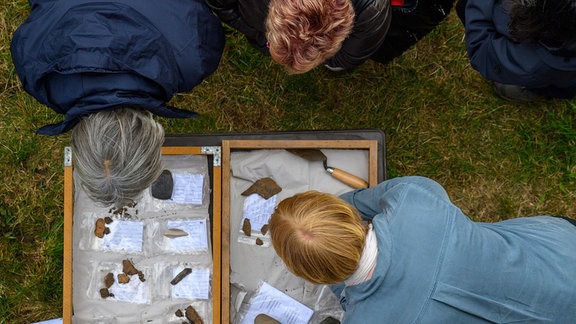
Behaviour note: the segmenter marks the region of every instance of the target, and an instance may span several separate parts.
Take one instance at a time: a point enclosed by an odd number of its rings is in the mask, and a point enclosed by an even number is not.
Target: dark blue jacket
[[[11,48],[13,62],[25,90],[40,102],[65,116],[63,123],[45,126],[38,130],[38,134],[53,135],[65,132],[74,127],[81,117],[95,112],[131,106],[141,107],[163,117],[193,117],[196,113],[167,106],[166,104],[176,93],[190,91],[217,68],[224,47],[224,35],[219,21],[201,0],[127,0],[105,1],[83,0],[30,0],[31,14],[25,23],[18,28],[13,37]]]
[[[551,47],[544,44],[515,43],[511,40],[508,26],[509,18],[506,13],[506,6],[505,1],[499,0],[492,1],[484,0],[468,0],[465,9],[465,15],[459,15],[464,21],[466,32],[466,46],[472,65],[484,78],[501,83],[518,85],[523,86],[540,95],[568,99],[576,97],[576,44],[562,48]]]

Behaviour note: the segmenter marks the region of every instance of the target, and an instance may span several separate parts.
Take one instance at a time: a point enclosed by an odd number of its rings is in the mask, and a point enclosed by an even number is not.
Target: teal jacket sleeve
[[[400,177],[385,181],[372,188],[368,188],[358,189],[339,196],[357,209],[364,220],[372,220],[377,215],[395,206],[400,204],[400,200],[405,199],[403,193],[409,185],[416,185],[439,196],[443,199],[449,201],[448,195],[442,186],[432,179],[418,176],[410,176],[406,177]]]

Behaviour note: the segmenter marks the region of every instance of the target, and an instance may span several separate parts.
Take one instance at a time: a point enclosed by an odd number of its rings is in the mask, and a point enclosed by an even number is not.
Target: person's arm
[[[266,45],[266,39],[264,33],[259,31],[248,25],[240,13],[238,5],[238,0],[206,0],[206,3],[215,14],[219,17],[221,21],[245,35],[246,39],[250,42],[250,44],[263,53],[268,53]],[[263,21],[266,17],[262,17]]]
[[[438,196],[442,199],[449,201],[449,197],[443,187],[432,179],[416,176],[410,176],[408,177],[400,177],[385,181],[372,188],[358,189],[341,195],[340,197],[356,208],[364,220],[372,220],[375,216],[392,207],[401,204],[406,198],[403,193],[408,187],[407,185],[415,185]]]
[[[325,65],[329,68],[338,70],[341,69],[349,70],[359,66],[371,57],[380,47],[383,42],[391,22],[391,8],[389,0],[375,0],[366,7],[360,10],[356,17],[353,29],[349,36],[343,43],[342,47],[336,55],[325,62]]]
[[[473,0],[468,0],[465,9],[465,32],[466,46],[469,56],[471,65],[486,79],[501,83],[519,85],[529,87],[536,87],[550,83],[544,76],[533,73],[541,63],[538,53],[538,45],[516,43],[509,37],[507,24],[509,20],[506,14],[506,10],[501,1]]]

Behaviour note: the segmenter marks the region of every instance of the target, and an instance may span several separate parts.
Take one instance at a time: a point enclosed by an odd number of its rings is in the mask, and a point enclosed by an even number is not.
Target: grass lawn
[[[576,101],[550,101],[526,104],[511,103],[495,97],[491,85],[469,66],[463,38],[463,28],[453,12],[443,24],[403,56],[385,66],[369,62],[352,72],[340,74],[318,68],[304,75],[290,76],[268,58],[261,56],[237,33],[227,29],[227,46],[219,69],[191,93],[178,95],[170,104],[202,113],[200,118],[189,120],[160,119],[168,133],[181,133],[270,130],[310,130],[380,128],[387,136],[388,176],[419,175],[430,177],[444,185],[453,201],[474,220],[492,222],[516,217],[544,214],[576,217]],[[60,121],[62,117],[40,105],[22,90],[13,68],[9,50],[11,35],[28,15],[28,6],[25,0],[5,0],[0,9],[0,168],[3,181],[0,190],[0,323],[28,323],[61,316],[62,289],[63,149],[68,145],[69,134],[49,137],[35,135],[36,128]]]

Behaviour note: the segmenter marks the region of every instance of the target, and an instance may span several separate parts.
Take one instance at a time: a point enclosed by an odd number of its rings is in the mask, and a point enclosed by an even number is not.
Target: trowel
[[[321,150],[317,149],[288,149],[286,150],[309,161],[322,161],[325,170],[331,175],[335,178],[344,183],[354,188],[367,188],[368,184],[365,180],[340,169],[328,166],[327,161],[327,157]]]

